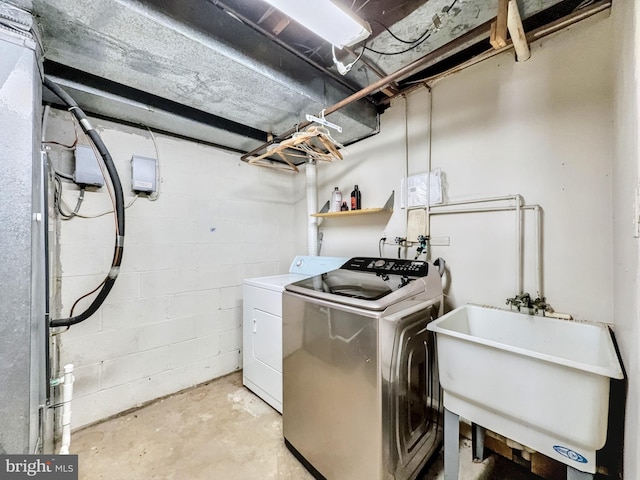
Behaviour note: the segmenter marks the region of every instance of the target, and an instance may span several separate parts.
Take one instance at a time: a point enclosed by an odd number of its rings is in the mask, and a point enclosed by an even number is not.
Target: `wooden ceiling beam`
[[[497,16],[495,21],[491,25],[490,44],[496,49],[505,47],[507,44],[508,27],[507,25],[509,0],[499,0],[498,3]]]

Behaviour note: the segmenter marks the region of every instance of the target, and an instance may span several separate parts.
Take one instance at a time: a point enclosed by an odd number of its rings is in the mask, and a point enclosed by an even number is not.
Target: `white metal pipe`
[[[408,104],[408,99],[406,95],[403,95],[404,103],[404,111],[405,115],[404,124],[404,152],[405,156],[404,173],[404,184],[403,201],[405,205],[404,217],[405,233],[405,238],[408,239],[409,214],[408,195],[409,158],[409,132],[408,123],[409,119]]]
[[[514,206],[487,207],[471,208],[461,209],[439,210],[435,210],[431,212],[431,215],[463,214],[470,213],[500,212],[509,211],[514,211],[516,208],[515,204]],[[531,209],[529,205],[522,205],[520,209]]]
[[[313,256],[318,256],[318,226],[317,217],[313,217],[310,215],[318,213],[317,188],[317,171],[316,162],[310,159],[307,163],[305,168],[306,178],[307,217],[308,219],[308,255]]]
[[[541,218],[542,210],[539,205],[514,205],[510,206],[487,207],[458,209],[440,209],[431,211],[429,215],[465,214],[509,211],[513,211],[519,208],[521,216],[523,210],[533,210],[536,215],[536,285],[538,297],[542,299],[544,295],[543,290],[542,247],[542,237]],[[462,205],[461,201],[444,205],[434,205],[434,207],[446,207],[449,205]],[[521,270],[523,262],[519,261],[518,277],[522,278]],[[503,200],[510,199],[514,199],[514,195],[510,197],[499,197]],[[522,249],[520,249],[518,258],[522,257]],[[475,201],[471,201],[467,203],[478,203]],[[521,286],[517,293],[521,293]]]
[[[64,366],[64,379],[62,385],[62,439],[61,443],[60,454],[69,454],[69,449],[71,441],[71,404],[73,393],[73,388],[74,378],[73,376],[74,364],[68,364]]]
[[[515,202],[516,200],[516,253],[517,269],[516,290],[517,294],[523,293],[523,266],[522,241],[523,234],[522,233],[522,214],[521,209],[522,203],[522,198],[520,195],[516,195]]]
[[[461,205],[481,203],[486,203],[504,201],[514,201],[516,205],[512,208],[507,208],[507,210],[516,210],[516,263],[517,267],[516,290],[517,294],[523,293],[523,262],[522,245],[523,241],[522,222],[522,213],[521,211],[523,199],[520,194],[511,195],[494,197],[489,197],[457,201],[439,205],[434,205],[433,208],[444,208],[453,205]],[[475,209],[474,212],[485,211],[500,211],[500,209]],[[429,213],[434,214],[453,212],[450,210],[441,211],[435,210]]]
[[[425,214],[425,235],[428,240],[430,237],[430,222],[431,200],[431,176],[430,178],[432,167],[432,133],[433,111],[433,93],[431,87],[426,86],[429,98],[428,107],[428,113],[429,117],[428,122],[428,133],[427,137],[428,141],[427,160],[427,202]]]
[[[453,205],[462,205],[480,203],[484,203],[501,201],[516,200],[516,196],[522,198],[518,193],[514,195],[501,196],[493,197],[489,197],[448,202],[444,204],[433,205],[432,208],[442,208]]]
[[[542,258],[542,213],[540,205],[534,205],[533,208],[536,215],[536,231],[537,253],[536,261],[537,291],[537,298],[543,298],[543,281]]]

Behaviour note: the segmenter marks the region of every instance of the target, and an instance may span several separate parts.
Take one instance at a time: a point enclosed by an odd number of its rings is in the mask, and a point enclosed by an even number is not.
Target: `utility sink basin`
[[[610,378],[623,379],[623,373],[608,327],[604,324],[575,322],[486,307],[466,305],[444,315],[427,326],[436,334],[439,375],[444,394],[444,408],[474,423],[511,439],[584,472],[596,473],[595,452],[603,447],[606,441]]]

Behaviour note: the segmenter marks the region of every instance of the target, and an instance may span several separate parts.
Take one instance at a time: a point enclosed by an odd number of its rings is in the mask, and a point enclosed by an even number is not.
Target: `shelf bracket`
[[[394,207],[394,201],[395,191],[392,191],[392,192],[389,198],[383,207],[383,211],[384,210],[392,211]]]

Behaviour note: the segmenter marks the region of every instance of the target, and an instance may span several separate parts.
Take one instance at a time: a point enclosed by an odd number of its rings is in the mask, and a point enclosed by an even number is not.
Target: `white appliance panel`
[[[258,309],[253,309],[253,342],[252,347],[255,360],[279,372],[282,372],[282,351],[279,347],[282,336],[282,321],[281,317],[270,314]]]
[[[311,276],[338,268],[346,262],[349,258],[296,256],[292,262],[289,273],[279,275],[244,279],[243,284],[243,384],[279,412],[282,413],[282,296],[286,285],[302,280]]]

